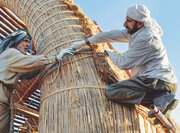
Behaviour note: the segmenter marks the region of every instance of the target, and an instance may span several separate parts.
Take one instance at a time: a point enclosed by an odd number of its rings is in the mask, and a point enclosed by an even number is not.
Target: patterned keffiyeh
[[[2,41],[0,45],[0,54],[6,49],[8,48],[15,47],[21,43],[24,39],[25,38],[27,38],[31,40],[30,42],[32,42],[32,38],[27,30],[23,29],[19,29],[15,31],[11,34],[10,34],[3,40]],[[31,45],[33,44],[29,44]],[[33,46],[29,46],[31,47]]]

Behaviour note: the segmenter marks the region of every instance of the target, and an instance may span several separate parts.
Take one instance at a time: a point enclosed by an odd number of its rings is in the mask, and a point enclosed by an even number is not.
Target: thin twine
[[[51,53],[51,51],[56,49],[58,47],[66,44],[71,43],[78,41],[82,41],[82,39],[75,39],[77,40],[72,40],[58,44],[58,45],[51,47],[53,48],[49,48],[49,50],[45,53],[43,54],[49,54],[50,51]],[[58,39],[57,39],[53,41],[49,42],[49,44],[44,47],[40,50],[40,54],[42,54],[43,51],[47,49],[50,45],[53,45],[51,44],[58,41],[62,41],[60,40],[64,38],[60,38]],[[76,33],[79,35],[80,35],[80,33]],[[74,34],[69,34],[70,36]],[[75,33],[74,35],[76,35]],[[67,37],[67,36],[66,35],[66,37]],[[39,50],[39,47],[38,48]]]
[[[25,9],[20,6],[20,10],[21,8],[30,21],[31,23],[32,21],[32,23],[37,30],[40,34],[41,36],[41,34],[44,35],[39,29],[36,25],[32,20],[30,16],[29,17],[28,13],[24,10]]]
[[[59,74],[60,66],[61,61],[58,61],[58,67],[56,75],[55,75],[53,80],[48,82],[47,80],[47,84],[49,84],[53,83],[56,79],[58,74]]]
[[[49,97],[62,92],[67,91],[78,89],[105,89],[108,87],[104,86],[73,86],[75,87],[71,87],[64,89],[59,90],[52,93],[51,93],[42,99],[41,100],[41,105],[48,97],[49,99]]]
[[[68,64],[72,63],[76,61],[78,61],[85,58],[92,57],[93,57],[92,52],[81,52],[81,54],[92,54],[90,55],[84,56],[80,58],[67,62],[63,64],[62,65],[59,61],[58,64],[58,66],[54,68],[49,70],[48,68],[46,72],[43,72],[46,74],[43,75],[42,73],[41,80],[42,81],[47,75],[51,74],[49,73],[51,72],[58,68],[58,71],[55,76],[54,79],[46,83],[48,83],[49,84],[54,82],[57,77],[58,74],[60,70],[60,67],[64,66]],[[54,64],[49,67],[50,68],[51,68],[56,64]]]

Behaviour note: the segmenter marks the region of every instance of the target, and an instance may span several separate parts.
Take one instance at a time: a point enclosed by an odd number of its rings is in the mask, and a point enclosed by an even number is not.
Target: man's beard
[[[18,50],[25,55],[31,55],[29,50],[26,46],[24,49]]]
[[[127,33],[131,35],[138,31],[140,28],[137,27],[137,24],[136,24],[132,27],[134,28],[130,30],[126,32],[129,32]],[[128,29],[130,28],[126,26],[127,30]]]

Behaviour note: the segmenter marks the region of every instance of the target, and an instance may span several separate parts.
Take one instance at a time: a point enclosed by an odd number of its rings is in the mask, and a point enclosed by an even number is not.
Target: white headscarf
[[[157,22],[156,21],[156,20],[150,17],[150,12],[146,6],[144,5],[134,5],[136,6],[129,7],[126,13],[127,16],[139,22],[144,22],[144,26],[147,27],[149,27],[156,31],[159,35],[163,35],[163,32],[161,28]]]

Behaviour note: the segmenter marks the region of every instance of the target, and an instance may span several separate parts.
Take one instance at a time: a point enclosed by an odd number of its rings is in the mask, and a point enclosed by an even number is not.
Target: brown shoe
[[[171,103],[166,107],[164,111],[162,111],[162,113],[167,119],[169,117],[173,109],[174,110],[177,106],[179,101],[177,99],[173,99]],[[154,123],[155,125],[159,123],[160,121],[157,117],[154,121]]]

